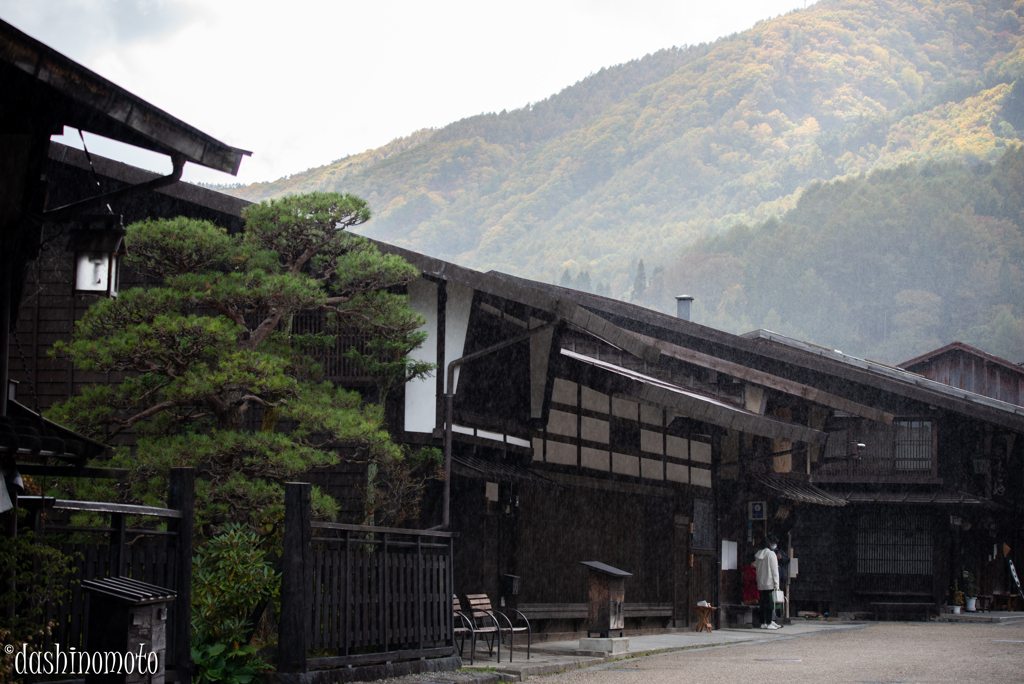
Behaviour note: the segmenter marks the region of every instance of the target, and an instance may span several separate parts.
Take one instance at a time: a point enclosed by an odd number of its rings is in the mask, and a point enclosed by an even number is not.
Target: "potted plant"
[[[962,574],[965,584],[965,610],[968,612],[975,612],[978,592],[978,588],[974,576],[971,572],[964,570]]]
[[[960,614],[962,606],[964,605],[964,592],[959,589],[958,585],[958,581],[954,580],[954,584],[951,588],[951,606],[953,614]]]

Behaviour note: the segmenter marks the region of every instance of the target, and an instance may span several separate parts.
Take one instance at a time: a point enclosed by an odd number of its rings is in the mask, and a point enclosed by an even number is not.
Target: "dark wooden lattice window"
[[[933,533],[929,518],[919,515],[894,514],[890,513],[863,514],[858,521],[857,544],[857,574],[898,575],[933,575]]]
[[[934,470],[936,452],[935,429],[931,420],[901,419],[890,425],[871,423],[854,424],[843,428],[829,430],[829,437],[825,452],[828,472],[837,473],[844,472],[866,474],[870,473],[895,476],[926,474]]]
[[[893,423],[894,435],[894,457],[896,469],[902,471],[930,471],[932,467],[933,446],[932,425],[931,421],[911,420],[900,420]]]

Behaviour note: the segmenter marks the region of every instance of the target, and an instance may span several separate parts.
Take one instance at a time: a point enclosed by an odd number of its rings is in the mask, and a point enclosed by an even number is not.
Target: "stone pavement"
[[[868,622],[845,629],[825,630],[791,638],[782,637],[661,653],[550,675],[537,681],[541,684],[679,684],[684,681],[705,684],[732,684],[739,683],[778,684],[998,684],[1024,681],[1024,619],[994,623],[956,621]]]
[[[1003,624],[1018,621],[1024,619],[1024,612],[1019,611],[1015,612],[1001,611],[992,612],[973,612],[972,613],[962,612],[956,615],[949,613],[940,614],[937,620],[942,622],[965,623],[988,623]]]
[[[544,642],[532,645],[531,658],[527,661],[525,645],[521,648],[518,639],[511,663],[506,648],[502,648],[500,664],[493,655],[488,655],[486,647],[478,641],[475,662],[470,666],[468,649],[463,656],[463,670],[493,673],[498,681],[521,681],[530,677],[591,667],[619,660],[657,653],[706,648],[741,643],[767,642],[796,636],[840,630],[859,629],[863,624],[852,622],[821,620],[803,620],[794,619],[793,623],[778,630],[744,629],[720,629],[711,633],[686,630],[673,630],[668,633],[636,636],[629,636],[629,651],[609,656],[598,656],[590,652],[579,652],[579,641]]]

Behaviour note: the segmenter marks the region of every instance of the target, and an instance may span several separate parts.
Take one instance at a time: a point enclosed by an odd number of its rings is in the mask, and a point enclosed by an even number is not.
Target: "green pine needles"
[[[158,285],[125,291],[115,300],[99,300],[77,324],[70,343],[57,342],[52,353],[70,359],[80,371],[109,374],[116,382],[94,385],[49,410],[48,417],[113,445],[135,441],[132,447],[118,447],[111,466],[129,468],[132,477],[115,492],[120,500],[160,506],[165,496],[167,470],[174,465],[198,468],[196,525],[231,521],[265,526],[282,518],[283,483],[315,467],[339,463],[343,459],[372,465],[371,472],[434,471],[435,453],[418,454],[394,444],[384,426],[383,398],[393,386],[433,372],[433,365],[408,361],[408,354],[422,343],[421,319],[395,291],[418,275],[414,268],[397,256],[381,254],[373,244],[348,232],[371,216],[365,201],[351,195],[316,193],[266,202],[246,208],[244,232],[233,236],[212,223],[184,218],[145,221],[128,227],[128,264]],[[316,358],[316,350],[332,347],[341,332],[367,340],[362,365],[376,381],[378,396],[365,398],[329,382]],[[332,519],[338,511],[336,501],[314,490],[313,515]],[[77,494],[110,499],[114,492],[82,492]],[[308,323],[300,328],[294,324],[300,315]]]

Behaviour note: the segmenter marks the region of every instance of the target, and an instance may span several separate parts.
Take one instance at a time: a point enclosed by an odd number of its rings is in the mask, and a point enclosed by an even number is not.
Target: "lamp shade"
[[[82,217],[82,226],[71,231],[67,251],[74,252],[74,294],[91,294],[114,298],[118,295],[120,259],[126,254],[125,239],[125,232],[120,224],[120,218],[115,216],[100,216],[98,217]]]

